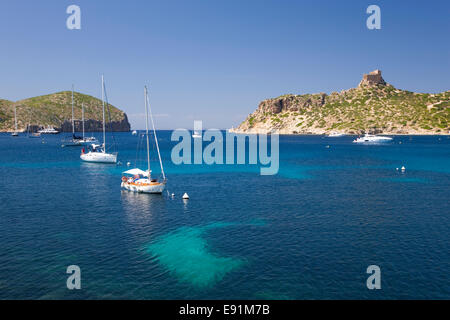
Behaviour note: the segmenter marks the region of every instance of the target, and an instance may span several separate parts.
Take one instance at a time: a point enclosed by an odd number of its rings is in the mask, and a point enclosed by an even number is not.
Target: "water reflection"
[[[121,199],[123,209],[129,222],[136,226],[149,224],[157,213],[165,212],[166,208],[166,200],[164,196],[157,194],[149,194],[132,192],[125,190],[121,190]]]

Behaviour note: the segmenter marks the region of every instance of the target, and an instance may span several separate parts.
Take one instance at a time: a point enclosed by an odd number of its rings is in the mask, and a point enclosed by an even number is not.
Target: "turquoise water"
[[[331,138],[316,136],[280,136],[280,170],[277,176],[260,176],[258,165],[173,165],[170,160],[170,151],[175,143],[170,141],[170,131],[160,131],[160,145],[168,179],[168,190],[175,197],[128,193],[120,190],[120,173],[128,168],[124,164],[145,158],[137,147],[139,138],[128,133],[115,134],[121,165],[100,165],[79,162],[80,148],[60,148],[61,136],[49,136],[44,139],[12,138],[6,134],[0,134],[0,201],[0,299],[70,299],[361,299],[450,298],[450,255],[449,250],[450,204],[450,141],[448,137],[398,136],[392,143],[369,146],[351,144],[353,137]],[[373,264],[379,265],[382,272],[382,290],[371,291],[366,288],[366,267]],[[70,291],[66,288],[66,267],[75,264],[81,267],[83,289]],[[153,152],[153,172],[158,175],[157,156]],[[182,201],[181,194],[189,193],[190,200]],[[395,170],[406,166],[406,172]]]

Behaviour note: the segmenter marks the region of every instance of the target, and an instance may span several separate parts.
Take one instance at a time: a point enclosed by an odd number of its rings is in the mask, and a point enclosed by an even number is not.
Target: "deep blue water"
[[[80,148],[60,148],[61,136],[46,136],[44,141],[0,134],[0,298],[25,299],[340,299],[407,299],[450,298],[450,204],[450,139],[446,136],[399,136],[388,144],[367,146],[351,144],[353,137],[331,138],[316,136],[280,136],[280,172],[274,176],[259,176],[259,165],[173,165],[170,160],[170,151],[175,142],[170,142],[170,131],[161,131],[159,136],[168,182],[168,190],[175,197],[129,193],[120,189],[121,172],[127,169],[126,164],[144,156],[137,151],[138,137],[125,133],[115,134],[121,165],[105,165],[82,163],[79,159]],[[366,268],[374,264],[381,267],[382,290],[368,290]],[[82,289],[70,291],[66,287],[68,265],[80,265]],[[153,153],[153,169],[157,172],[157,156]],[[190,201],[180,199],[184,191],[190,195]],[[404,165],[406,173],[395,170]]]

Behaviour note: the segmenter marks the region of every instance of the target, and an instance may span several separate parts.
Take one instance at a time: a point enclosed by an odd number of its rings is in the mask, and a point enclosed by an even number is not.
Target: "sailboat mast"
[[[149,139],[148,120],[148,105],[147,103],[148,99],[148,95],[147,88],[145,85],[144,90],[145,105],[146,123],[146,133],[147,151],[148,169],[149,177],[150,179],[150,162],[149,145]]]
[[[15,130],[17,133],[17,120],[16,109],[17,109],[15,106],[14,110],[15,120]]]
[[[75,132],[74,121],[74,85],[72,85],[72,130],[73,136]]]
[[[82,123],[83,137],[83,141],[85,138],[85,126],[84,111],[84,103],[82,103]]]
[[[147,95],[147,102],[150,115],[150,117],[152,124],[153,131],[155,139],[155,142],[157,150],[159,160],[161,169],[161,172],[164,180],[166,180],[166,179],[163,167],[161,156],[160,152],[159,147],[157,136],[152,114],[149,101],[148,94]]]
[[[105,112],[104,95],[104,77],[102,74],[102,100],[103,118],[103,146],[105,152],[106,150],[106,142],[105,125]]]

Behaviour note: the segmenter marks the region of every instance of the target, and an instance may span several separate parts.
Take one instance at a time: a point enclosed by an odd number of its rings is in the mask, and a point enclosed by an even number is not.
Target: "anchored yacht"
[[[160,153],[156,132],[151,111],[148,97],[147,87],[144,88],[145,100],[146,124],[147,159],[147,170],[142,170],[138,168],[131,169],[123,172],[124,176],[122,178],[121,187],[127,190],[140,193],[146,193],[161,194],[165,188],[166,182],[167,181],[165,176]],[[150,113],[156,147],[159,159],[163,181],[159,181],[151,177],[150,160],[149,140],[148,117],[149,112]]]
[[[48,126],[47,127],[38,131],[38,133],[43,134],[59,134],[59,131],[58,131],[53,128],[54,127]]]
[[[392,139],[391,137],[374,135],[370,134],[365,134],[364,136],[360,137],[359,137],[352,142],[357,143],[377,143],[391,141]]]
[[[102,74],[102,98],[103,120],[103,145],[98,145],[93,143],[89,148],[88,152],[86,153],[84,148],[82,149],[80,157],[83,161],[89,162],[102,163],[110,163],[114,164],[117,163],[117,152],[108,153],[106,148],[105,111],[105,89],[104,78]]]

